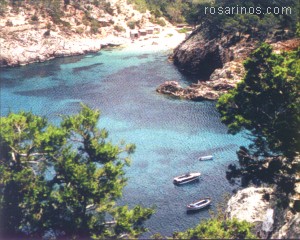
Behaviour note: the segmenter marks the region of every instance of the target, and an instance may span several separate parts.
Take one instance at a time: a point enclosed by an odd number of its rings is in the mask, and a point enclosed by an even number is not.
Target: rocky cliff
[[[149,11],[142,13],[136,11],[132,5],[128,5],[126,0],[109,0],[103,1],[103,5],[99,6],[92,4],[91,1],[84,1],[78,6],[75,1],[70,1],[70,4],[61,7],[63,12],[62,16],[58,18],[52,15],[54,9],[49,9],[44,6],[38,4],[34,5],[24,2],[23,6],[16,9],[9,5],[0,20],[0,63],[1,67],[22,65],[33,62],[41,62],[56,57],[75,55],[98,51],[104,46],[109,45],[118,45],[130,42],[130,31],[129,24],[133,28],[140,28],[150,23],[151,15]]]
[[[300,213],[292,205],[290,208],[278,210],[276,205],[279,200],[275,191],[269,187],[249,187],[239,191],[229,199],[227,206],[226,212],[227,218],[235,218],[249,222],[254,224],[254,231],[257,236],[264,239],[268,238],[275,239],[298,239],[300,236]]]
[[[252,50],[255,46],[249,35],[237,36],[228,36],[218,39],[208,40],[204,38],[199,30],[196,30],[182,43],[177,47],[174,51],[173,57],[174,63],[179,69],[185,73],[197,75],[203,79],[208,79],[215,69],[223,67],[225,63],[233,60],[238,61],[242,61]]]
[[[179,83],[174,80],[163,83],[155,90],[160,93],[165,94],[184,99],[196,101],[207,100],[216,100],[223,94],[234,88],[243,78],[245,71],[243,65],[243,61],[248,57],[250,53],[258,44],[256,41],[251,40],[249,36],[233,37],[228,37],[227,40],[223,38],[218,41],[215,40],[205,43],[201,34],[195,32],[194,34],[177,47],[174,51],[173,61],[183,71],[190,74],[198,74],[202,80],[192,84],[186,88],[182,88]],[[280,41],[271,44],[275,52],[289,51],[297,48],[300,44],[300,39],[290,39],[292,40]]]

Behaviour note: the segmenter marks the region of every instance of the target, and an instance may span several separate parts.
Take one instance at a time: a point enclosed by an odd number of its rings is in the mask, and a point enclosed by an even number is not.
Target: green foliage
[[[4,16],[6,12],[8,3],[7,2],[6,0],[0,0],[0,16]]]
[[[157,20],[156,18],[156,23],[161,26],[163,27],[166,26],[166,23],[164,19],[162,18],[158,18]]]
[[[81,34],[85,33],[84,32],[84,28],[80,27],[77,27],[76,29],[76,33]]]
[[[130,29],[135,29],[136,23],[135,21],[129,21],[128,20],[127,25]]]
[[[123,26],[119,25],[114,25],[114,30],[116,30],[118,32],[126,32],[126,30]]]
[[[190,30],[186,28],[181,28],[183,29],[176,30],[180,33],[186,33],[190,31]]]
[[[300,71],[299,48],[296,52],[285,53],[281,55],[272,53],[271,46],[262,43],[261,47],[254,51],[251,56],[245,63],[246,74],[242,82],[238,84],[237,88],[222,96],[217,103],[217,107],[221,115],[221,119],[228,127],[230,133],[235,134],[245,129],[252,142],[248,148],[241,147],[238,153],[240,167],[238,168],[234,165],[230,165],[227,174],[229,181],[233,178],[242,177],[242,183],[245,187],[250,181],[258,185],[261,181],[277,185],[277,189],[287,194],[293,192],[295,180],[293,176],[296,170],[292,167],[291,162],[296,155],[300,148],[300,134],[299,130],[300,120],[300,104],[299,87]],[[285,161],[283,156],[288,157]]]
[[[107,140],[108,132],[104,129],[97,129],[100,112],[92,110],[83,104],[79,114],[72,116],[64,116],[60,126],[55,126],[48,123],[46,119],[26,112],[11,113],[6,117],[1,118],[0,144],[1,148],[0,163],[0,217],[2,221],[0,225],[1,237],[13,237],[20,236],[34,238],[40,238],[50,232],[57,237],[78,238],[103,238],[110,237],[115,238],[124,232],[134,238],[145,230],[142,226],[143,221],[149,218],[154,210],[148,209],[137,206],[130,210],[126,207],[115,207],[115,202],[122,194],[122,190],[126,183],[124,168],[130,161],[129,156],[134,152],[135,146],[122,144],[118,147]],[[116,222],[115,226],[108,226],[106,220],[113,217]]]
[[[90,30],[92,34],[97,34],[99,32],[100,24],[96,19],[93,19],[91,22],[91,29]]]
[[[251,233],[252,225],[245,221],[238,221],[237,219],[227,220],[220,220],[216,218],[211,218],[213,219],[206,220],[202,222],[194,228],[190,229],[185,232],[175,232],[173,235],[173,239],[257,239],[257,237]]]
[[[246,74],[244,80],[238,84],[237,88],[229,93],[221,97],[217,105],[218,109],[221,114],[222,120],[229,128],[229,132],[234,134],[244,129],[251,131],[253,138],[253,142],[258,144],[254,144],[253,148],[255,148],[258,155],[263,154],[265,157],[270,151],[284,154],[286,156],[294,156],[296,152],[300,150],[299,141],[300,137],[298,129],[300,121],[300,109],[299,86],[300,67],[299,52],[300,51],[282,55],[273,54],[270,45],[264,44],[253,52],[250,58],[245,63]]]
[[[140,12],[143,13],[145,13],[148,8],[148,4],[147,4],[146,0],[129,0],[127,1],[129,4],[133,4],[135,9]]]

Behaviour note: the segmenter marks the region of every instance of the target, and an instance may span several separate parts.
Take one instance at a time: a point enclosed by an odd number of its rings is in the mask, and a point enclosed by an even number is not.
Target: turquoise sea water
[[[37,114],[45,115],[53,122],[59,122],[59,114],[70,114],[78,112],[80,102],[84,102],[90,106],[101,110],[102,116],[99,125],[109,130],[111,140],[116,143],[122,139],[136,144],[137,148],[136,152],[133,156],[131,167],[127,169],[128,184],[125,188],[123,197],[119,203],[132,205],[141,204],[147,207],[156,205],[156,212],[146,224],[150,231],[142,237],[148,237],[158,232],[164,235],[170,235],[175,231],[182,231],[194,226],[202,219],[209,217],[208,209],[192,214],[187,214],[185,206],[199,198],[209,196],[213,198],[211,209],[215,208],[217,202],[221,201],[224,193],[231,192],[232,188],[225,178],[225,171],[229,163],[237,161],[235,153],[239,146],[248,144],[242,135],[231,136],[226,133],[227,129],[220,121],[214,102],[195,102],[178,100],[158,94],[155,90],[157,86],[167,80],[177,80],[183,85],[187,85],[191,79],[183,76],[172,64],[167,61],[167,52],[135,51],[124,49],[113,50],[104,50],[96,54],[56,59],[43,63],[32,64],[24,67],[1,69],[1,116],[6,115],[9,111],[30,110]],[[203,174],[199,182],[183,186],[175,186],[172,182],[172,178],[188,171],[199,171]],[[216,158],[212,161],[200,162],[197,157],[211,153]]]

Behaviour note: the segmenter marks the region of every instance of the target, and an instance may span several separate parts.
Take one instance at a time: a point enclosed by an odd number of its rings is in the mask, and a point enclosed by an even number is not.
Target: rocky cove
[[[64,9],[64,16],[56,23],[45,9],[32,9],[29,5],[27,8],[23,8],[17,13],[9,6],[5,16],[0,18],[0,67],[24,65],[35,62],[43,62],[58,57],[62,57],[78,55],[89,53],[98,52],[101,48],[119,46],[128,46],[135,42],[140,43],[137,48],[144,45],[155,45],[163,43],[168,46],[170,40],[174,47],[184,39],[184,34],[179,34],[171,24],[164,19],[166,26],[164,27],[151,23],[151,15],[149,11],[142,13],[134,9],[133,5],[128,5],[125,0],[119,1],[107,1],[105,7],[98,7],[88,3],[84,5],[89,11],[88,17],[85,9],[77,9],[71,5],[67,5]],[[136,24],[135,28],[140,29],[145,28],[150,25],[153,29],[156,25],[160,32],[151,34],[145,37],[133,40],[130,35],[132,31],[128,23]],[[139,41],[145,42],[143,45]]]
[[[39,19],[39,24],[29,23],[32,12],[28,15],[25,11],[22,18],[18,13],[19,20],[10,20],[18,18],[13,14],[7,19],[1,21],[2,25],[0,43],[1,67],[23,65],[34,62],[42,62],[57,57],[76,55],[99,51],[102,47],[108,45],[117,46],[129,41],[128,37],[114,29],[112,25],[103,28],[99,34],[93,35],[77,32],[82,28],[89,32],[89,28],[82,25],[71,24],[71,32],[54,25],[47,17]],[[236,37],[207,42],[198,35],[194,33],[175,50],[172,58],[175,64],[183,71],[196,74],[202,72],[209,81],[199,81],[186,88],[181,87],[177,81],[168,81],[157,88],[158,92],[193,101],[212,100],[218,99],[220,95],[234,88],[244,75],[243,62],[255,45],[248,36]],[[227,213],[229,218],[235,217],[258,224],[258,231],[265,238],[273,229],[265,226],[271,222],[265,220],[270,213],[273,190],[269,188],[248,188],[239,191],[231,198],[228,204]],[[295,238],[299,232],[299,213],[288,211],[285,215],[285,222],[273,234],[274,238]],[[293,48],[299,44],[299,40],[287,40],[273,44],[275,51],[280,51]],[[150,16],[135,12],[138,20],[143,20],[145,24],[149,23]],[[132,9],[122,17],[112,20],[121,23],[132,16]],[[75,9],[70,8],[65,11],[70,13],[69,19],[64,19],[70,23],[77,21],[71,17]],[[111,4],[113,11],[118,11],[118,6]],[[271,200],[265,200],[264,195],[271,195]],[[82,19],[82,12],[77,11],[78,18]],[[5,26],[8,20],[12,22],[13,26]],[[109,22],[110,17],[106,15],[105,22]],[[128,9],[123,5],[121,9]],[[50,22],[52,26],[46,25]]]
[[[258,41],[251,39],[250,35],[240,36],[227,36],[217,40],[205,41],[199,32],[195,31],[183,42],[175,49],[173,54],[170,58],[180,70],[187,74],[199,75],[200,80],[196,83],[192,84],[184,89],[176,80],[172,81],[167,81],[156,88],[157,93],[165,94],[184,99],[196,101],[209,100],[217,100],[223,94],[234,88],[242,79],[245,73],[243,62],[258,45]],[[278,53],[295,49],[300,45],[300,39],[296,38],[282,41],[273,41],[269,40],[274,51]]]

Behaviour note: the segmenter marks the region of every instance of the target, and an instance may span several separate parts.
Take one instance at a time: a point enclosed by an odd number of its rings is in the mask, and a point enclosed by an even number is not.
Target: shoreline
[[[35,41],[36,45],[32,45],[25,42],[22,47],[21,39],[9,41],[9,39],[0,38],[0,68],[24,66],[28,64],[48,61],[55,58],[82,55],[90,53],[95,53],[101,51],[101,49],[113,47],[123,47],[128,49],[137,50],[141,49],[144,50],[171,50],[178,46],[185,38],[185,34],[177,32],[175,27],[168,26],[163,28],[159,34],[153,34],[144,36],[134,40],[124,37],[110,35],[104,38],[90,37],[83,37],[76,34],[72,35],[68,38],[60,36],[54,32],[50,37],[41,39],[41,41]],[[25,33],[24,39],[32,37],[36,35],[38,38],[44,35],[40,32],[33,31]]]

